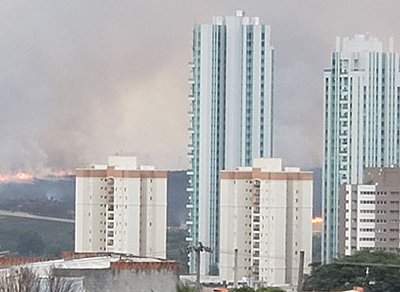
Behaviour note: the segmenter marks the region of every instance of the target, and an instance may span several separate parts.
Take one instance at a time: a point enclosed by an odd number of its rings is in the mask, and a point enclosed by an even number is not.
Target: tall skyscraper
[[[250,285],[272,286],[277,285],[297,285],[299,268],[300,251],[305,251],[304,263],[305,273],[309,273],[310,269],[309,265],[312,261],[312,203],[313,173],[302,171],[298,168],[292,167],[282,168],[282,160],[277,158],[263,158],[254,160],[253,167],[240,167],[234,171],[221,171],[220,235],[220,278],[233,283],[234,277],[235,251],[237,248],[237,279],[248,278]]]
[[[166,237],[167,171],[155,171],[154,167],[144,166],[137,168],[136,157],[127,157],[115,156],[109,158],[109,165],[94,165],[90,167],[77,169],[76,174],[76,209],[75,232],[75,252],[113,252],[128,253],[140,256],[166,257]]]
[[[241,10],[235,16],[215,17],[212,24],[195,25],[193,33],[193,57],[191,64],[191,93],[189,97],[191,103],[190,120],[190,140],[189,151],[190,169],[187,173],[190,177],[188,190],[189,196],[189,218],[188,223],[190,232],[187,240],[195,246],[199,241],[213,248],[211,255],[202,255],[201,274],[217,274],[219,235],[218,237],[219,171],[223,169],[232,170],[238,165],[250,165],[254,157],[272,156],[272,132],[273,114],[272,110],[273,88],[273,49],[270,44],[270,26],[261,24],[259,18],[246,18]],[[194,273],[194,259],[193,254],[190,259],[190,271]]]
[[[338,254],[339,210],[339,186],[345,183],[352,184],[362,183],[363,175],[363,167],[371,167],[388,166],[399,163],[400,142],[399,138],[400,116],[400,88],[399,55],[393,51],[393,44],[391,39],[389,51],[384,51],[382,43],[378,39],[357,34],[354,38],[337,39],[335,52],[332,54],[331,67],[324,72],[325,86],[325,104],[323,190],[323,203],[324,230],[322,242],[322,261],[331,262]]]

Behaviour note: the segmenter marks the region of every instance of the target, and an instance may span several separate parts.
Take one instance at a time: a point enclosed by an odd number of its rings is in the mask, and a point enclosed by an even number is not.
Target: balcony
[[[109,237],[113,237],[114,233],[113,231],[108,231],[107,236]]]
[[[108,214],[108,218],[107,216],[108,220],[114,220],[114,214]]]
[[[114,228],[114,223],[113,222],[109,222],[107,226],[107,228],[111,229]]]
[[[257,267],[253,266],[252,269],[253,276],[254,274],[258,275],[259,271],[259,267]]]

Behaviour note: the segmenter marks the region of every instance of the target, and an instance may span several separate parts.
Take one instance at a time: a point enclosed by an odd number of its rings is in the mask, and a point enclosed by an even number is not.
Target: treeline
[[[316,264],[312,266],[312,271],[310,275],[306,277],[304,282],[303,291],[339,291],[348,290],[355,286],[364,287],[367,292],[383,292],[400,291],[400,255],[398,254],[383,252],[360,252],[352,256],[347,256],[342,258],[331,264],[324,265]]]

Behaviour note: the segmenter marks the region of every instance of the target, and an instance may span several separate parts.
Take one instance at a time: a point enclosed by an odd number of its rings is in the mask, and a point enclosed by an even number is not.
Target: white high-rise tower
[[[215,17],[212,24],[196,25],[193,32],[193,58],[191,63],[191,93],[189,97],[191,104],[189,133],[191,140],[189,147],[190,170],[188,172],[190,178],[188,190],[189,196],[189,222],[190,233],[187,241],[195,246],[199,241],[213,249],[211,254],[202,256],[201,274],[217,273],[219,238],[218,234],[219,178],[219,170],[232,170],[238,165],[251,165],[253,158],[272,156],[272,132],[273,114],[272,110],[273,88],[273,49],[270,44],[270,26],[261,24],[259,18],[246,18],[241,10],[235,16]],[[190,270],[194,273],[194,257],[190,258]]]
[[[371,167],[388,166],[399,163],[400,139],[400,88],[399,55],[393,51],[393,43],[391,39],[389,51],[384,51],[382,43],[378,39],[357,34],[354,38],[337,39],[336,49],[332,56],[331,67],[324,72],[325,86],[325,104],[323,190],[323,204],[324,230],[322,244],[322,261],[329,262],[338,256],[339,206],[339,186],[344,183],[353,184],[362,183],[363,175],[363,167]]]

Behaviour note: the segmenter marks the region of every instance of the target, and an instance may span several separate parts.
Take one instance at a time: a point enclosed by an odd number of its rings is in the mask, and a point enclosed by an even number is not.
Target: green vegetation
[[[79,287],[79,282],[72,278],[65,278],[57,277],[54,272],[54,269],[51,269],[47,275],[46,279],[39,277],[35,272],[28,268],[22,267],[17,268],[13,268],[8,271],[8,273],[0,273],[0,292],[38,292],[42,291],[51,292],[69,292],[76,291]]]
[[[67,223],[17,218],[0,217],[0,250],[8,250],[21,256],[44,256],[53,257],[58,256],[61,251],[72,251],[74,248],[74,225]]]
[[[241,288],[233,289],[232,292],[284,292],[284,290],[280,289],[281,288],[271,287],[264,287],[255,289],[248,287],[243,287]]]
[[[321,233],[316,233],[318,234],[313,234],[312,239],[312,262],[314,263],[321,262],[321,240],[322,236]]]
[[[368,292],[400,291],[400,255],[391,253],[379,252],[360,252],[353,256],[345,257],[332,264],[324,265],[316,265],[312,267],[312,271],[310,276],[306,277],[303,289],[305,291],[312,291],[316,290],[327,291],[351,289],[354,286],[358,286],[365,287]]]
[[[168,228],[167,235],[167,259],[179,261],[180,274],[184,274],[188,273],[188,256],[184,249],[187,244],[186,239],[187,233],[187,229],[177,228]]]
[[[61,251],[74,251],[74,224],[58,222],[0,216],[0,251],[9,250],[11,254],[22,256],[33,256],[58,257]],[[185,238],[188,232],[184,229],[174,228],[169,228],[167,235],[167,258],[180,261],[180,273],[187,273],[187,255],[182,249],[186,244]]]
[[[196,288],[186,284],[179,283],[177,286],[176,291],[179,292],[196,292]]]

